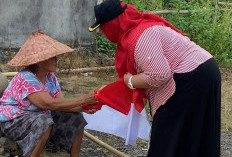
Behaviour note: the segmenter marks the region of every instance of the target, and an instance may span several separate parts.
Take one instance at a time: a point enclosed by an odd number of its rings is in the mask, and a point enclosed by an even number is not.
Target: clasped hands
[[[91,105],[92,103],[92,105],[97,104],[101,104],[101,102],[97,101],[95,98],[95,90],[91,91],[87,94],[85,95],[84,96],[83,101],[84,99],[85,104],[87,104]],[[94,109],[85,110],[83,108],[83,112],[90,114],[92,114],[97,113],[95,112],[98,110]],[[105,85],[103,86],[97,90],[97,92],[98,94],[100,90],[105,87]]]

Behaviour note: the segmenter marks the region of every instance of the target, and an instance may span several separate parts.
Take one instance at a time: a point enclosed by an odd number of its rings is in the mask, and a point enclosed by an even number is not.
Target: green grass
[[[90,89],[100,88],[98,87],[102,85],[102,84],[98,82],[82,82],[84,83],[80,83],[79,86],[80,88],[84,88],[82,87],[87,88],[92,88]]]
[[[222,103],[221,118],[221,127],[222,131],[232,131],[232,103],[230,98],[222,98]]]
[[[232,114],[224,114],[222,113],[221,119],[222,117],[221,122],[221,130],[224,131],[232,131]]]

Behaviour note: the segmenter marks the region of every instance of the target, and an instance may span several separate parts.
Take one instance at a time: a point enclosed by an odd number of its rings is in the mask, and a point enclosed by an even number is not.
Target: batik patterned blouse
[[[13,78],[4,92],[3,95],[0,100],[0,122],[4,122],[25,114],[30,114],[34,112],[38,112],[49,113],[51,112],[47,110],[42,110],[28,100],[27,96],[35,92],[47,92],[49,93],[51,97],[55,98],[60,91],[60,87],[56,77],[53,72],[49,72],[46,77],[45,84],[44,84],[31,72],[27,70],[24,70],[20,72]]]

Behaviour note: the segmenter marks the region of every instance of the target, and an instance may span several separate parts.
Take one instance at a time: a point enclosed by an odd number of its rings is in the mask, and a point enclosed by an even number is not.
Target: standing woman
[[[25,69],[19,72],[11,81],[0,100],[0,118],[1,130],[5,135],[6,137],[10,138],[16,142],[23,152],[23,156],[28,157],[39,157],[48,139],[53,143],[59,146],[69,152],[71,157],[78,157],[81,146],[84,128],[87,123],[80,112],[95,113],[95,110],[82,110],[82,104],[93,104],[97,102],[94,97],[94,92],[78,97],[67,99],[63,97],[59,84],[55,75],[54,74],[57,68],[57,56],[74,50],[71,48],[51,38],[43,33],[43,31],[39,31],[32,34],[13,59],[8,64],[15,67],[25,67]]]
[[[119,77],[124,79],[125,84],[134,91],[132,96],[141,99],[145,91],[146,97],[149,101],[151,114],[153,118],[149,152],[148,157],[220,157],[220,130],[221,80],[219,68],[211,54],[193,42],[180,31],[164,19],[156,15],[139,12],[132,5],[116,0],[107,0],[102,3],[94,7],[96,21],[88,30],[93,31],[100,26],[101,31],[111,42],[117,44],[117,48],[115,54],[115,64]]]

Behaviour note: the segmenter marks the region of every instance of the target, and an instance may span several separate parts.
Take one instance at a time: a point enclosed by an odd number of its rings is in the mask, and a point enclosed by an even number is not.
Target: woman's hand
[[[94,91],[95,90],[91,91],[87,94],[83,96],[83,100],[82,104],[93,104],[100,103],[95,99],[95,95]]]

